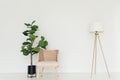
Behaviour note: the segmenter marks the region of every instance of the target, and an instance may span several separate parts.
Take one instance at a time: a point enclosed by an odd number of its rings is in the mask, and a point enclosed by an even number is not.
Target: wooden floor
[[[120,80],[120,73],[113,73],[111,74],[111,78],[109,79],[104,75],[102,74],[97,74],[95,78],[94,76],[94,79],[91,79],[90,75],[88,74],[80,74],[76,73],[68,74],[60,74],[59,77],[57,77],[53,74],[45,74],[44,77],[39,77],[39,79],[33,78],[27,78],[26,74],[17,74],[19,73],[15,74],[16,73],[12,74],[14,73],[10,74],[0,74],[0,80],[116,80]]]

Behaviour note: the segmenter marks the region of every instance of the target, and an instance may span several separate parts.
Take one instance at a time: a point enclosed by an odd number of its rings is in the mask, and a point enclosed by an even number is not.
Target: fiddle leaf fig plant
[[[31,63],[29,64],[33,65],[32,57],[33,55],[38,53],[41,49],[46,49],[47,45],[48,45],[48,41],[44,39],[46,38],[43,36],[42,35],[37,43],[37,45],[35,40],[38,38],[40,38],[35,34],[38,29],[38,27],[40,26],[36,25],[35,24],[36,21],[32,21],[32,23],[24,23],[24,24],[27,28],[28,29],[23,32],[23,35],[27,37],[25,41],[24,43],[23,41],[21,48],[21,53],[22,51],[23,55],[27,56],[30,55],[30,59]],[[36,46],[33,45],[36,44]]]

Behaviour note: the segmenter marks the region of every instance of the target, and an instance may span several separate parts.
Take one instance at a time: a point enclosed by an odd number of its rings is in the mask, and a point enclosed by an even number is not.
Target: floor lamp
[[[110,76],[107,64],[103,50],[102,43],[101,45],[100,35],[99,34],[103,32],[103,28],[101,24],[99,23],[95,23],[91,25],[90,28],[90,32],[93,33],[94,33],[94,42],[93,55],[92,61],[91,74],[91,78],[93,78],[93,75],[96,75],[96,70],[97,56],[97,48],[99,44],[100,48],[103,58],[105,65],[108,77],[110,78]],[[98,44],[97,45],[97,43],[98,43]]]

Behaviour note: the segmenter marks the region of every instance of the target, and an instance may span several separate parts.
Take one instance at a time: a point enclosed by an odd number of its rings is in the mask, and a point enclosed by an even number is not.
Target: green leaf
[[[32,30],[37,31],[38,27],[37,25],[33,25],[31,28]]]
[[[36,32],[33,30],[29,30],[30,35],[31,34],[34,34]]]
[[[46,49],[46,47],[48,44],[49,43],[45,40],[44,36],[41,36],[41,40],[39,42],[38,46],[42,48]]]
[[[26,49],[24,45],[21,47],[21,52],[23,52],[23,55],[27,56],[30,52],[30,51]]]
[[[44,41],[44,46],[47,46],[48,45],[48,41]]]
[[[34,41],[36,38],[36,36],[32,34],[29,35],[31,41]]]
[[[30,45],[27,45],[27,49],[31,51],[32,48],[32,44],[28,44]]]
[[[36,47],[32,49],[32,52],[37,53],[41,50],[40,49],[39,47]]]
[[[22,33],[26,36],[28,36],[28,32],[30,31],[27,30]]]
[[[25,56],[29,55],[30,51],[25,49],[23,51],[23,55],[25,55]]]
[[[34,24],[36,21],[35,20],[31,23]]]
[[[48,42],[43,40],[40,40],[38,46],[39,47],[46,49],[46,47],[48,44]]]
[[[32,25],[28,23],[24,23],[24,25],[29,26],[30,26]]]
[[[23,45],[27,45],[31,43],[29,42],[23,42]]]
[[[43,46],[40,46],[45,49],[46,49],[46,47],[48,44],[47,40],[46,42],[45,40],[43,43]]]
[[[24,48],[25,50],[25,48],[24,44],[22,47],[21,45],[21,50],[22,48],[21,53]]]
[[[30,40],[31,42],[30,38],[27,38],[26,41]]]
[[[43,41],[45,39],[44,36],[41,36],[41,40]]]

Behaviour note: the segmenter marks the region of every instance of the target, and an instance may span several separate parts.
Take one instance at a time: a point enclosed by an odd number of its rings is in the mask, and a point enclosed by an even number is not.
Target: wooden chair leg
[[[39,76],[39,69],[37,65],[36,67],[36,77],[38,80]]]
[[[58,71],[58,67],[55,67],[56,71],[56,76],[59,77]]]
[[[42,67],[41,77],[43,77],[44,73],[44,67]]]

